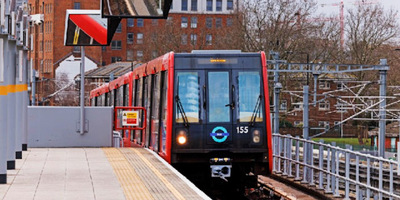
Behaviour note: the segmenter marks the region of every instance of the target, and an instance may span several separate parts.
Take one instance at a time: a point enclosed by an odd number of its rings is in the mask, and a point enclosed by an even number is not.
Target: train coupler
[[[228,182],[228,181],[226,178],[231,176],[231,169],[232,167],[230,158],[212,158],[210,159],[211,177],[218,177]]]

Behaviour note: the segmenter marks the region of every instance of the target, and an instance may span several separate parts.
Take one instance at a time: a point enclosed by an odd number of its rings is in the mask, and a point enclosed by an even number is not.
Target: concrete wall
[[[112,126],[113,112],[112,107],[85,107],[86,124],[85,129],[87,132],[82,135],[79,132],[79,120],[80,107],[46,107],[30,106],[28,109],[28,147],[108,147],[112,146]]]

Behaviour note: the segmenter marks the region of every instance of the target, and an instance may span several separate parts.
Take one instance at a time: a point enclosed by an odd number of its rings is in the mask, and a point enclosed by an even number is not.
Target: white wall
[[[72,55],[60,63],[59,67],[56,70],[56,80],[58,76],[58,74],[63,72],[67,74],[68,74],[68,78],[71,82],[73,80],[76,75],[80,74],[80,58],[76,58]],[[85,72],[93,69],[97,68],[97,67],[96,63],[95,63],[88,58],[86,56],[85,61]]]

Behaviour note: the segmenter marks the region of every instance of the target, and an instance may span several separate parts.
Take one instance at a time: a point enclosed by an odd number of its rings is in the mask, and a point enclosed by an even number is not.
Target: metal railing
[[[315,186],[317,190],[322,190],[327,194],[332,194],[336,197],[342,197],[346,199],[354,198],[357,199],[370,199],[371,197],[381,199],[400,199],[400,175],[394,176],[394,170],[398,164],[394,161],[358,152],[352,151],[350,144],[344,149],[335,146],[335,143],[329,144],[324,144],[323,141],[317,142],[287,135],[273,134],[273,172],[289,178],[294,178],[294,180],[310,186]]]

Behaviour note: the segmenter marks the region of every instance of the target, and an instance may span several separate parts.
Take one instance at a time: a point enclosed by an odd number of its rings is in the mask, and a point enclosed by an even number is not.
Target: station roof
[[[86,72],[85,73],[85,79],[94,79],[101,78],[108,79],[112,73],[114,76],[114,78],[117,78],[137,67],[141,65],[141,63],[139,62],[133,61],[135,62],[118,62],[110,64],[105,66],[90,70]]]
[[[386,125],[386,137],[398,137],[399,135],[399,122],[393,122],[391,123]],[[379,127],[378,127],[369,131],[368,130],[368,135],[371,136],[375,136],[379,135]]]

